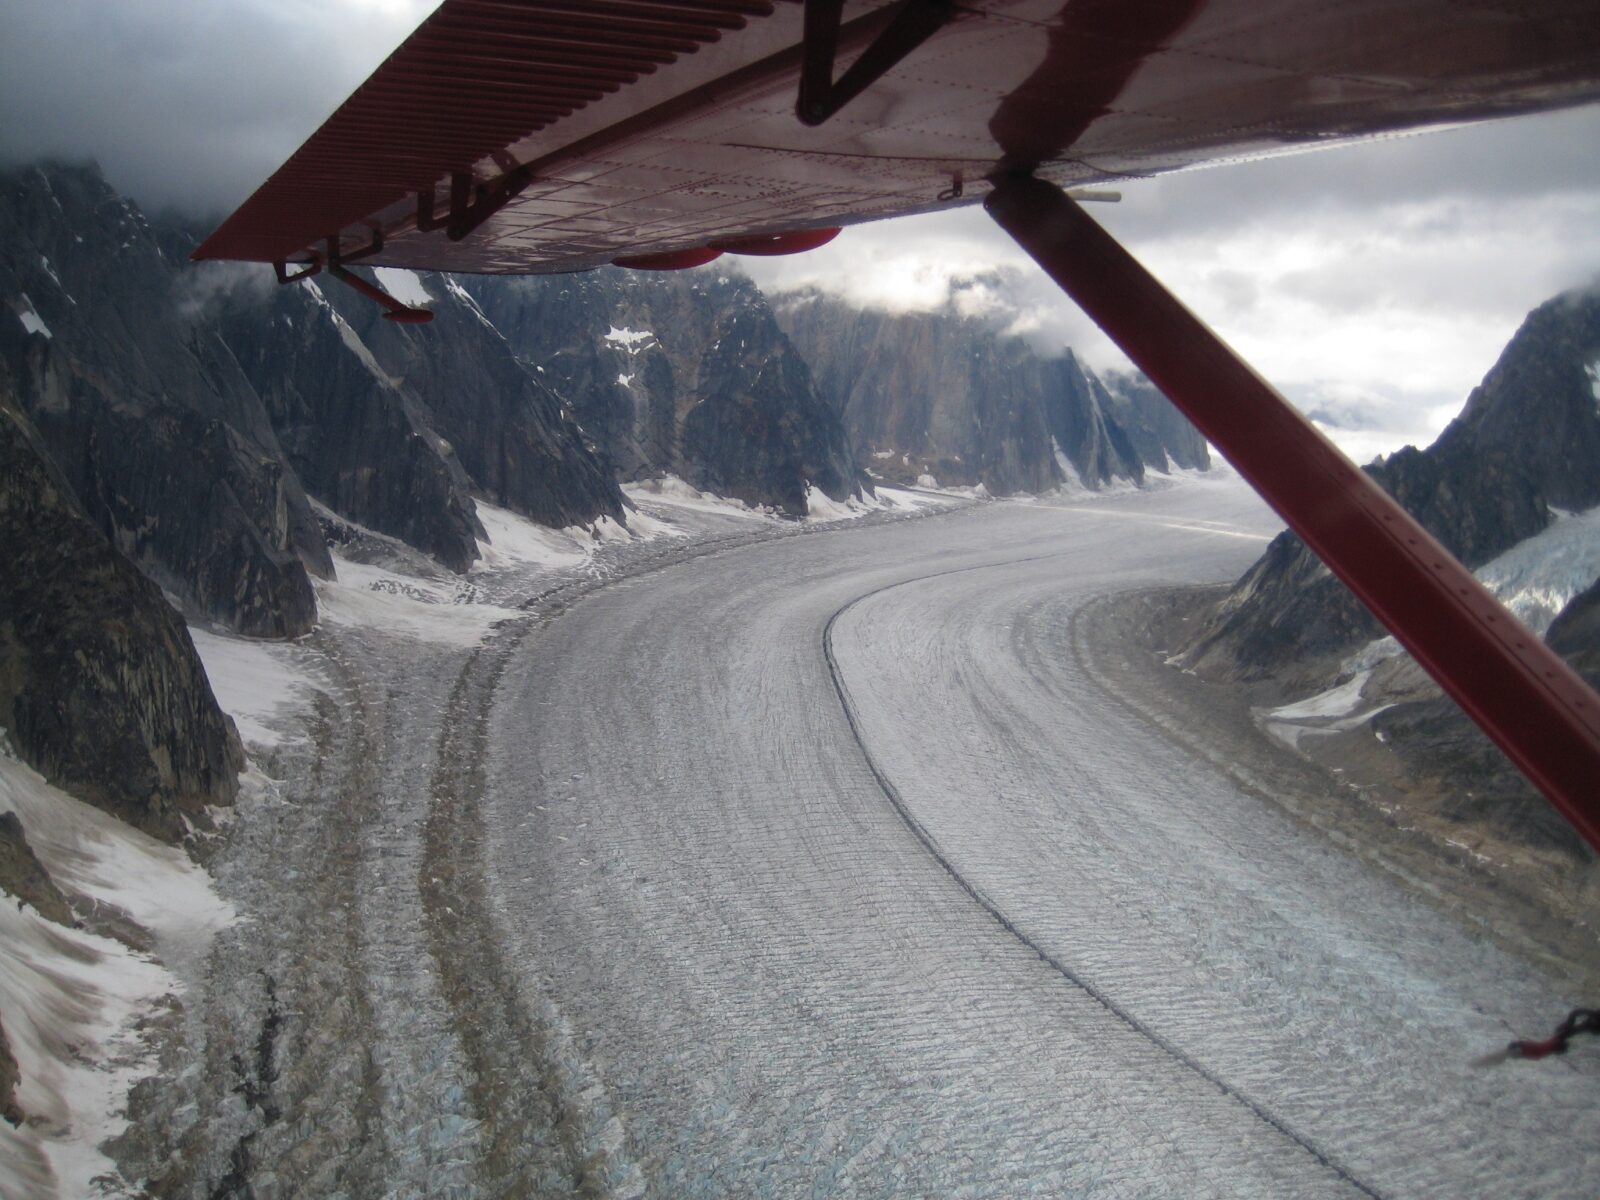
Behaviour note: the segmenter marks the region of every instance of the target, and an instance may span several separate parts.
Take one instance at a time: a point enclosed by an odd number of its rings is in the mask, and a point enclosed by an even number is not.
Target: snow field
[[[232,907],[215,893],[207,876],[180,850],[163,844],[54,788],[28,767],[0,751],[0,810],[16,813],[37,856],[63,891],[122,911],[155,936],[156,955],[140,953],[111,938],[54,924],[20,903],[0,903],[0,1016],[22,1077],[17,1100],[29,1119],[20,1129],[0,1121],[0,1195],[17,1198],[89,1196],[97,1191],[93,1181],[114,1168],[99,1146],[124,1128],[127,1089],[155,1066],[139,1025],[196,976],[212,938],[236,919]]]
[[[302,727],[307,694],[322,687],[313,655],[297,647],[218,634],[190,626],[190,636],[200,656],[217,703],[233,720],[246,747],[273,747],[296,735]]]

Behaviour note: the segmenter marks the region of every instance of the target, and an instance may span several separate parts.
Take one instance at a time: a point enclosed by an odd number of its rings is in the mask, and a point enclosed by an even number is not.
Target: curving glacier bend
[[[681,496],[637,495],[651,539],[582,551],[546,532],[499,521],[490,566],[462,582],[343,562],[312,638],[274,646],[200,639],[258,766],[210,872],[240,918],[185,964],[183,1004],[151,1013],[162,1069],[132,1092],[126,1132],[107,1146],[131,1194],[171,1197],[1282,1197],[1583,1196],[1593,1192],[1600,1052],[1474,1073],[1467,1061],[1592,999],[1479,934],[1471,880],[1431,902],[1286,813],[1327,799],[1269,765],[1286,754],[1251,729],[1201,735],[1149,701],[1183,680],[1100,622],[1105,611],[1140,612],[1139,588],[1235,578],[1276,525],[1239,481],[1201,477],[1174,486],[798,528]]]
[[[925,521],[862,527],[717,553],[608,587],[576,603],[506,661],[488,723],[482,847],[486,898],[508,978],[553,1035],[536,1043],[560,1079],[571,1153],[587,1186],[622,1196],[1279,1196],[1579,1195],[1598,1163],[1583,1134],[1600,1099],[1600,1065],[1592,1057],[1486,1075],[1465,1062],[1516,1028],[1541,1029],[1575,1004],[1532,970],[1188,755],[1103,692],[1075,661],[1073,620],[1084,603],[1140,586],[1231,578],[1255,556],[1272,522],[1239,490],[1201,485],[1065,505],[987,505]]]

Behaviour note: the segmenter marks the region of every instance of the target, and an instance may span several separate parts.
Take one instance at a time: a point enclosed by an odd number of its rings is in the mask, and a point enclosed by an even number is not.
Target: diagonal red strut
[[[1503,608],[1475,577],[1057,187],[1030,177],[1002,179],[986,202],[987,210],[1205,435],[1333,572],[1346,584],[1597,851],[1600,846],[1600,698],[1555,653]]]

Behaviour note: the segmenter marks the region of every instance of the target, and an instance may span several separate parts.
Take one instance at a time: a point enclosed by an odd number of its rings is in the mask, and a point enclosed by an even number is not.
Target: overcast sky
[[[1338,149],[1125,184],[1123,203],[1092,210],[1147,265],[1295,400],[1336,426],[1329,429],[1357,458],[1434,436],[1489,367],[1528,309],[1557,292],[1600,279],[1600,108]],[[98,159],[111,182],[146,207],[225,215],[288,155],[434,6],[433,0],[59,0],[10,4],[0,19],[0,155],[11,161],[48,155]],[[977,209],[851,229],[825,250],[788,260],[745,260],[769,289],[809,284],[900,309],[940,306],[953,279],[1000,270],[1001,288],[966,292],[967,305],[1050,347],[1070,343],[1096,365],[1114,365],[1117,354]]]

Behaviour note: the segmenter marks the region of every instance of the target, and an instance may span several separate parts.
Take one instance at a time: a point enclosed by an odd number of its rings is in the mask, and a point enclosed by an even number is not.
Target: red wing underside
[[[337,236],[342,257],[384,238],[372,263],[456,271],[518,273],[572,270],[744,236],[840,225],[983,200],[990,174],[1021,168],[1063,185],[1086,185],[1399,130],[1570,105],[1600,97],[1600,12],[1587,0],[966,0],[935,32],[819,128],[801,125],[794,111],[805,52],[802,3],[766,0],[447,0],[198,252],[196,257],[305,263]],[[844,3],[836,76],[896,18],[901,0]],[[419,229],[419,195],[426,197],[422,225],[448,218],[456,178],[458,211],[490,216],[457,241],[446,228]]]

